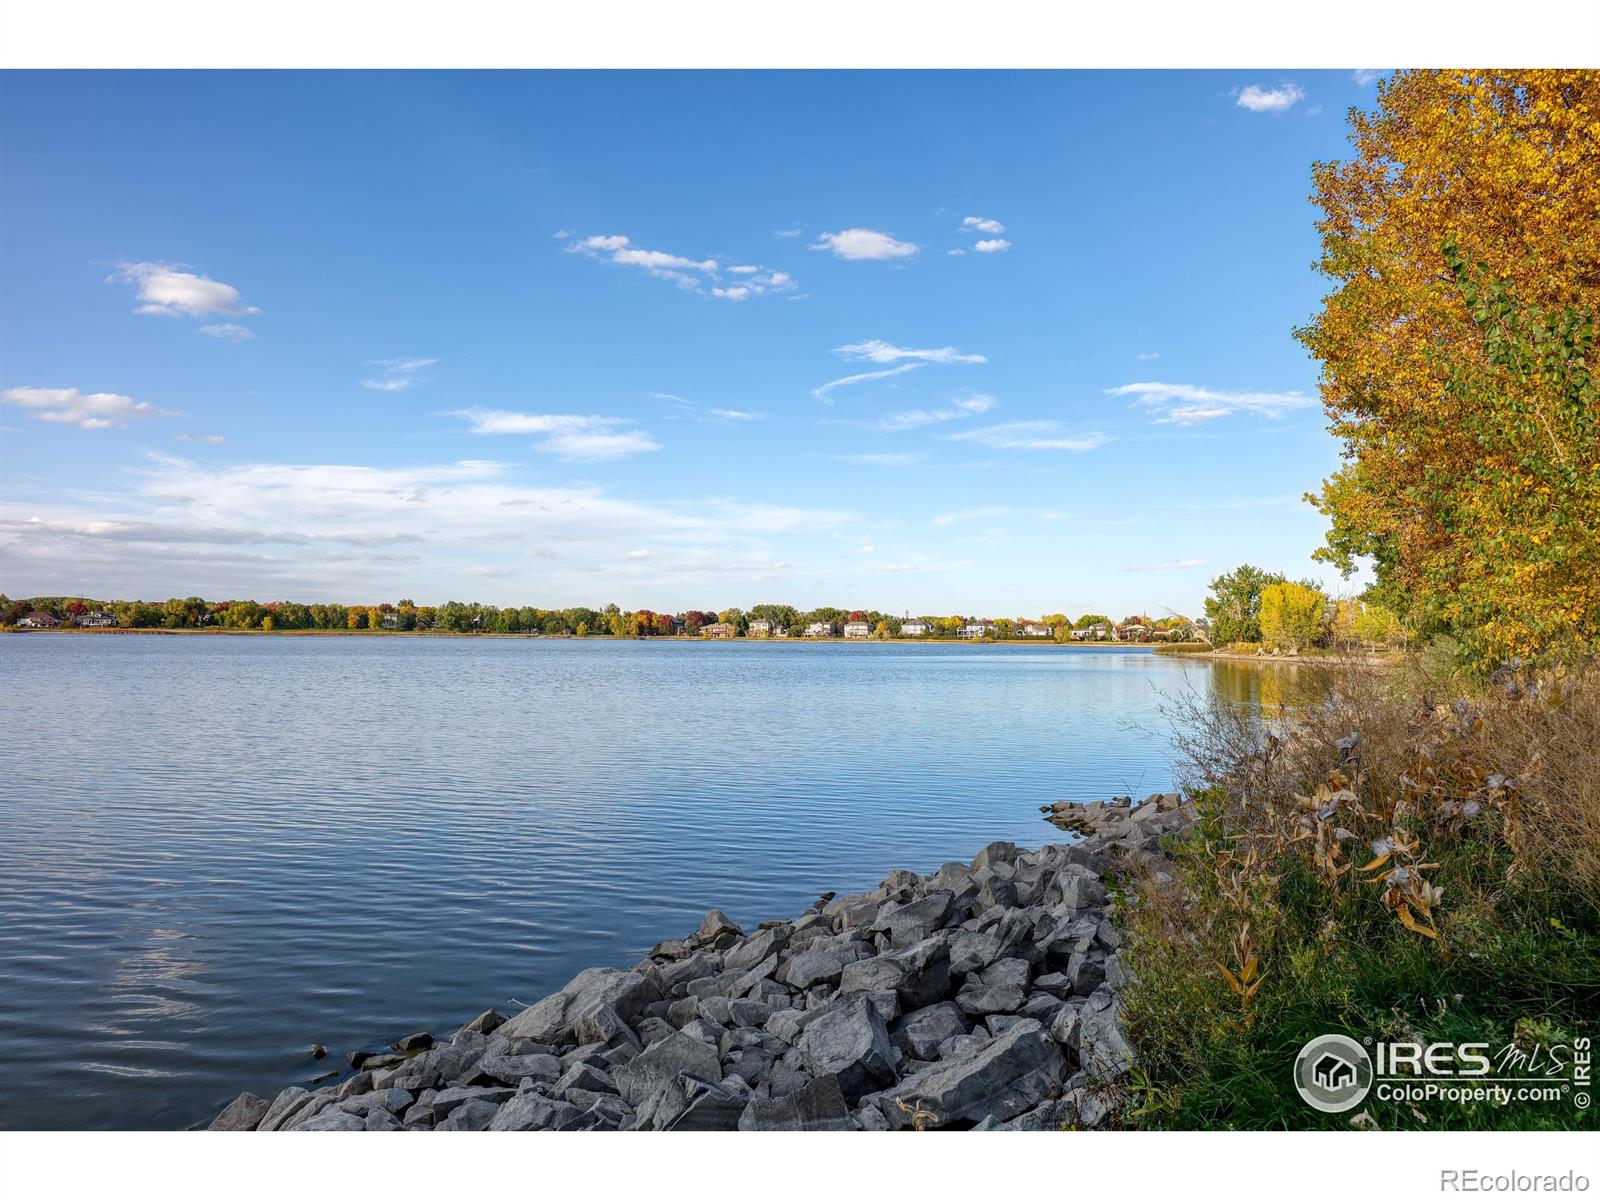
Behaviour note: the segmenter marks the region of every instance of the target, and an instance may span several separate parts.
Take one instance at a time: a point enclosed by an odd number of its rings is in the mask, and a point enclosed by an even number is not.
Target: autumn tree
[[[1209,595],[1204,602],[1205,613],[1209,621],[1212,641],[1219,646],[1234,642],[1258,642],[1262,640],[1260,617],[1262,592],[1265,587],[1285,582],[1284,576],[1249,565],[1245,564],[1212,580]]]
[[[1600,444],[1596,441],[1594,315],[1600,307],[1600,72],[1534,71],[1403,71],[1380,87],[1377,111],[1351,113],[1354,158],[1315,167],[1315,201],[1323,211],[1321,270],[1335,285],[1313,322],[1298,335],[1323,364],[1321,391],[1333,432],[1344,440],[1346,464],[1313,498],[1332,523],[1319,557],[1349,574],[1360,558],[1372,563],[1378,584],[1369,597],[1423,628],[1454,632],[1480,666],[1596,639],[1600,608]]]
[[[1301,583],[1280,582],[1266,585],[1261,591],[1259,620],[1262,640],[1269,648],[1295,653],[1312,646],[1322,637],[1328,598],[1319,590]]]

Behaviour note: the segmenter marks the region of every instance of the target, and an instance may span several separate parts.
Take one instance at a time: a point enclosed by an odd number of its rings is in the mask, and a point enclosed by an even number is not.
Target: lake
[[[871,889],[894,867],[928,871],[1001,838],[1031,847],[1063,836],[1041,820],[1040,804],[1168,790],[1173,780],[1160,696],[1217,687],[1247,699],[1259,670],[1122,648],[576,640],[29,635],[0,635],[9,718],[0,750],[0,1040],[6,1062],[0,1128],[181,1128],[209,1118],[242,1089],[268,1097],[342,1063],[343,1053],[425,1029],[443,1033],[487,1007],[535,1000],[589,965],[630,965],[659,940],[688,933],[713,904],[744,926],[801,912],[822,892]],[[317,1041],[331,1052],[320,1064],[308,1052]]]

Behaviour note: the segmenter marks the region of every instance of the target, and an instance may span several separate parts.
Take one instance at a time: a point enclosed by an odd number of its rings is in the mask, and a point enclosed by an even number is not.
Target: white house
[[[864,621],[852,621],[843,625],[843,636],[848,639],[867,639],[870,634],[870,626]]]
[[[816,621],[811,623],[806,627],[804,636],[811,638],[821,638],[832,637],[834,633],[834,628],[831,622]]]
[[[1021,631],[1023,635],[1028,637],[1045,638],[1052,636],[1052,629],[1047,625],[1034,622],[1028,622],[1023,625]]]
[[[965,624],[958,633],[961,638],[972,640],[982,639],[985,635],[993,629],[992,625],[979,622]]]
[[[901,626],[901,636],[910,637],[921,637],[927,635],[928,627],[925,622],[918,620],[904,621]]]
[[[767,619],[756,619],[748,622],[747,627],[747,637],[754,638],[770,638],[776,635],[777,628],[776,623]]]
[[[113,613],[99,609],[87,611],[77,618],[77,624],[81,627],[111,627],[116,625],[116,618]]]

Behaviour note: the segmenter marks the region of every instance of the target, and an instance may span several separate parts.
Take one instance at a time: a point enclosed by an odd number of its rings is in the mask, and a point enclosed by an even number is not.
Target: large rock
[[[827,1075],[812,1081],[779,1099],[751,1099],[738,1120],[738,1129],[745,1131],[779,1131],[852,1130],[848,1105],[835,1076]]]
[[[557,992],[546,997],[507,1021],[496,1031],[499,1035],[511,1038],[527,1038],[542,1042],[557,1043],[563,1040],[567,1024],[567,1012],[577,997],[608,976],[622,974],[613,968],[591,968],[582,972]]]
[[[858,953],[833,946],[821,946],[803,950],[777,969],[777,978],[794,989],[808,990],[821,983],[837,983],[845,966],[857,958]]]
[[[254,1131],[271,1108],[271,1103],[245,1091],[233,1101],[211,1122],[208,1128],[213,1131]]]
[[[257,1125],[257,1129],[265,1132],[276,1131],[280,1129],[312,1100],[311,1093],[302,1087],[290,1087],[281,1091],[271,1103]]]
[[[661,998],[657,985],[649,977],[631,972],[619,972],[596,982],[577,996],[566,1014],[570,1037],[579,1042],[608,1042],[625,1032],[634,1021],[642,1015],[645,1008]]]
[[[809,1024],[801,1034],[798,1044],[812,1076],[837,1075],[841,1093],[850,1099],[895,1082],[895,1054],[883,1021],[876,1008],[865,997],[835,1007]]]
[[[655,1043],[613,1074],[619,1093],[628,1104],[637,1108],[654,1093],[681,1075],[712,1083],[720,1082],[722,1076],[717,1049],[706,1042],[685,1033],[677,1032]]]
[[[965,1015],[973,1018],[999,1013],[1016,1013],[1027,1001],[1026,993],[1030,970],[1027,962],[1017,958],[1004,958],[994,963],[976,975],[970,975],[954,1001]]]
[[[311,1118],[295,1126],[296,1131],[310,1132],[321,1131],[356,1132],[365,1129],[365,1120],[345,1112],[336,1107],[330,1107]]]
[[[942,998],[949,989],[949,939],[947,935],[935,935],[903,949],[849,964],[842,970],[839,986],[840,994],[886,990],[896,991],[905,1009],[920,1008]]]
[[[557,1124],[581,1115],[576,1107],[561,1100],[553,1100],[535,1091],[529,1090],[518,1093],[500,1106],[489,1126],[492,1131],[552,1130]]]
[[[689,1078],[683,1083],[685,1102],[683,1109],[661,1128],[678,1131],[730,1131],[738,1129],[741,1116],[747,1105],[747,1095],[736,1093],[723,1086]]]
[[[911,1054],[918,1059],[932,1061],[938,1057],[939,1047],[948,1039],[969,1033],[970,1025],[956,1004],[945,1001],[905,1014],[895,1026],[894,1037],[903,1041]]]
[[[892,946],[899,948],[907,947],[925,939],[942,926],[951,912],[953,897],[949,891],[936,891],[920,899],[912,901],[878,917],[871,928],[875,931],[887,933]]]
[[[895,1094],[914,1109],[930,1111],[940,1127],[963,1128],[992,1115],[1001,1121],[1009,1120],[1043,1103],[1061,1084],[1066,1066],[1059,1047],[1035,1020],[1022,1020],[968,1057],[933,1067],[911,1077]],[[897,1119],[885,1107],[885,1113],[893,1121]]]
[[[562,1074],[561,1062],[555,1056],[546,1054],[506,1055],[487,1054],[474,1066],[472,1077],[464,1082],[480,1084],[493,1083],[517,1086],[525,1079],[554,1083]]]

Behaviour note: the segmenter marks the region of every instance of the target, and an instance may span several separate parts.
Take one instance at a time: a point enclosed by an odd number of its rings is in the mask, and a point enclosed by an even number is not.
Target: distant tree
[[[1219,645],[1234,642],[1258,642],[1262,640],[1260,617],[1262,589],[1268,586],[1285,582],[1284,576],[1245,564],[1212,580],[1210,585],[1211,593],[1205,600],[1205,611],[1210,621],[1213,641]]]

